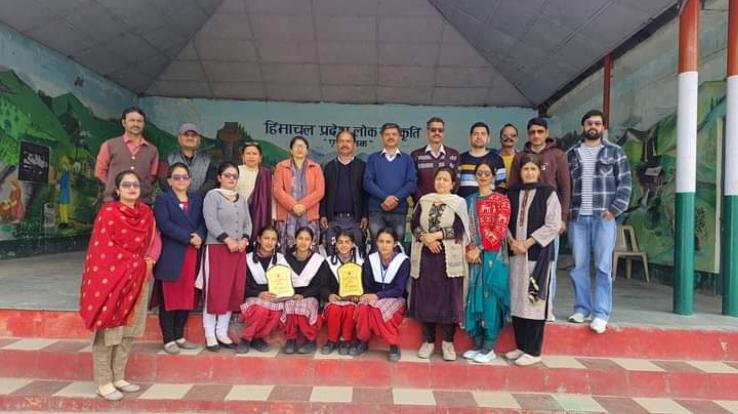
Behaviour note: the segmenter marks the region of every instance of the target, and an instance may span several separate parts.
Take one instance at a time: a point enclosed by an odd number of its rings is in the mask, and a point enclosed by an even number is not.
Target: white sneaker
[[[524,353],[522,350],[516,349],[515,350],[505,353],[505,358],[509,360],[515,360],[521,357]]]
[[[488,353],[478,352],[478,354],[473,358],[473,362],[478,363],[488,363],[497,358],[496,357],[494,350],[490,350],[490,352]]]
[[[573,314],[568,318],[568,322],[575,323],[583,323],[586,321],[590,320],[590,316],[586,316],[581,313],[577,312]]]
[[[515,360],[515,364],[519,366],[529,366],[540,362],[542,358],[538,357],[527,354],[524,353],[524,354]]]
[[[418,351],[417,356],[422,359],[429,359],[433,352],[434,351],[435,343],[429,342],[423,342],[423,343]]]
[[[597,333],[597,334],[601,334],[605,332],[606,330],[607,323],[608,322],[603,319],[599,318],[596,317],[590,324],[590,329]]]
[[[442,341],[442,351],[443,359],[446,361],[455,361],[457,356],[455,350],[453,342]]]
[[[463,355],[462,355],[464,359],[473,360],[480,352],[480,350],[475,349],[471,349],[463,353]]]
[[[555,322],[556,320],[556,318],[554,314],[552,313],[550,313],[547,318],[547,322]]]

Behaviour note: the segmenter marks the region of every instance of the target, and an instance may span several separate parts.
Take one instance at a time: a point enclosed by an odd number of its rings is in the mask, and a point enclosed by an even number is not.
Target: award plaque
[[[292,271],[287,265],[275,265],[266,272],[266,276],[268,284],[268,291],[276,296],[277,299],[288,299],[294,296],[294,289],[292,285],[292,278],[291,280]]]
[[[339,284],[339,296],[343,298],[354,296],[360,296],[363,294],[362,275],[362,267],[355,263],[347,263],[342,265],[337,269]]]

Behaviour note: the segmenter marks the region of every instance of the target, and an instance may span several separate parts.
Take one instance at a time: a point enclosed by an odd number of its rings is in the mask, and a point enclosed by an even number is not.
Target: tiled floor
[[[139,400],[138,409],[147,407],[147,400],[154,408],[185,401],[206,401],[217,402],[240,401],[342,404],[371,404],[380,407],[388,407],[394,405],[424,407],[448,407],[452,411],[456,408],[478,408],[500,409],[604,413],[658,413],[679,414],[738,413],[738,401],[677,400],[666,398],[620,398],[558,393],[520,393],[399,388],[356,388],[345,386],[288,386],[209,384],[142,384],[143,392],[126,395],[124,401]],[[84,400],[95,399],[95,385],[91,382],[77,382],[38,380],[19,378],[0,378],[0,396],[17,397],[28,396]]]

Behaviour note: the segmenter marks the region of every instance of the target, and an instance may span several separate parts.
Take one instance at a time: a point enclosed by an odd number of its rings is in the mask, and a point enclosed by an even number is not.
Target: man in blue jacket
[[[371,155],[367,162],[363,181],[364,189],[369,195],[369,204],[368,208],[369,220],[369,225],[372,241],[376,240],[376,235],[382,228],[387,227],[393,228],[400,242],[404,241],[405,225],[408,206],[406,198],[415,192],[417,179],[414,163],[409,154],[402,153],[399,148],[399,144],[401,137],[400,127],[394,123],[385,123],[380,130],[383,146],[382,150]]]

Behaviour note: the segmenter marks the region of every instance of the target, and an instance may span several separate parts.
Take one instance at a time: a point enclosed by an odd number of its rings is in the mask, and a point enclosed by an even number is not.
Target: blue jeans
[[[612,310],[612,258],[616,235],[616,220],[604,220],[597,216],[581,216],[576,220],[569,221],[569,241],[574,260],[574,267],[570,273],[574,291],[574,311],[586,316],[590,315],[608,321]],[[592,297],[591,283],[589,273],[590,265],[590,259],[592,252],[594,256],[595,272],[594,301]]]
[[[376,251],[376,236],[379,231],[384,228],[387,227],[394,229],[400,243],[404,242],[404,238],[406,222],[406,214],[401,214],[381,212],[377,212],[369,211],[369,228],[371,236],[371,251]]]

